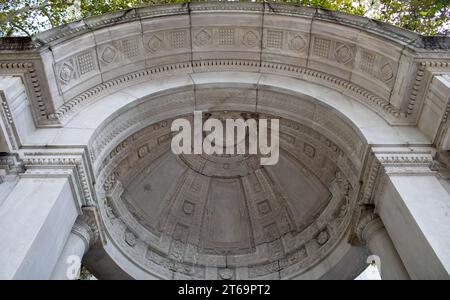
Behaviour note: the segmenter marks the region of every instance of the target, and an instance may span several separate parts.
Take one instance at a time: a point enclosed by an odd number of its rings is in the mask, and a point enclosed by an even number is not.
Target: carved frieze
[[[99,71],[98,63],[96,54],[94,49],[89,49],[81,51],[74,55],[67,58],[60,62],[57,62],[54,67],[57,82],[60,89],[62,93],[68,90],[73,86],[91,77],[95,73]]]

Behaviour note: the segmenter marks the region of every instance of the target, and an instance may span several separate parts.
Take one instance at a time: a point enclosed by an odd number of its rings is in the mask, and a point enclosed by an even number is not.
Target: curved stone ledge
[[[307,81],[316,82],[349,95],[374,110],[393,125],[416,125],[424,96],[423,92],[434,72],[431,64],[440,63],[445,70],[449,69],[448,37],[424,37],[408,31],[361,17],[323,10],[276,3],[246,3],[217,2],[211,3],[191,3],[139,8],[92,17],[38,34],[34,38],[34,42],[40,45],[36,50],[16,51],[38,54],[43,63],[31,77],[30,87],[36,100],[32,101],[33,112],[38,126],[64,125],[81,107],[112,91],[152,79],[179,74],[193,74],[208,71],[235,71],[292,76]],[[11,50],[0,51],[0,64],[3,59],[10,60]],[[10,43],[12,48],[29,48],[25,42]],[[0,71],[9,69],[9,63],[3,62]],[[43,79],[49,79],[49,86],[44,86]]]
[[[294,4],[272,3],[268,2],[260,3],[230,3],[225,2],[215,3],[201,2],[197,3],[193,2],[171,5],[158,5],[147,7],[143,7],[110,13],[99,16],[93,16],[72,24],[49,30],[39,34],[34,38],[35,42],[46,44],[56,41],[61,41],[65,38],[71,38],[85,32],[119,23],[148,18],[209,11],[239,11],[262,12],[292,16],[313,17],[318,19],[363,29],[386,38],[386,37],[397,43],[402,43],[409,47],[428,49],[450,49],[450,39],[445,37],[437,36],[423,36],[401,28],[377,21],[354,15],[350,15],[342,12],[298,6]]]

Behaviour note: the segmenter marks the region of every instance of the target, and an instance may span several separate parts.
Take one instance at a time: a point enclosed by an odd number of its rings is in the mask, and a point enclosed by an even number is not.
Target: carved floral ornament
[[[71,80],[74,70],[73,66],[72,66],[68,63],[64,63],[61,68],[59,74],[59,76],[62,81],[62,82],[67,83]]]
[[[162,49],[163,45],[163,41],[158,35],[154,34],[149,39],[147,43],[147,46],[150,51],[150,52],[154,53],[157,52]]]
[[[394,76],[394,72],[390,63],[385,63],[381,68],[381,74],[382,78],[384,81],[388,81],[392,79]]]
[[[246,46],[249,47],[254,47],[258,45],[259,39],[258,35],[253,31],[252,30],[248,30],[250,31],[245,32],[242,39],[242,43]]]
[[[196,32],[195,38],[196,44],[200,46],[204,46],[210,43],[212,39],[212,34],[209,30],[205,29],[201,29],[197,34]]]
[[[338,46],[335,51],[335,55],[338,61],[344,64],[350,63],[353,59],[354,57],[353,50],[348,46],[344,44]]]
[[[116,56],[117,50],[114,48],[110,46],[107,46],[103,51],[101,57],[106,63],[111,63],[114,59]]]
[[[301,52],[305,51],[308,45],[308,43],[306,39],[301,35],[300,34],[290,33],[290,36],[291,38],[289,42],[289,48],[292,50],[296,51]]]

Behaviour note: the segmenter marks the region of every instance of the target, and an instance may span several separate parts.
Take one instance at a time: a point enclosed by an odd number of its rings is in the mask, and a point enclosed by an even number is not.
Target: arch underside
[[[336,268],[345,273],[352,269],[351,277],[366,263],[361,255],[366,250],[355,251],[348,242],[352,232],[351,221],[358,217],[357,203],[370,142],[381,144],[391,137],[422,141],[423,137],[405,128],[390,127],[380,116],[362,104],[347,96],[310,83],[287,77],[240,72],[206,72],[188,77],[173,77],[134,85],[105,97],[84,108],[92,114],[100,113],[89,143],[89,151],[95,176],[98,203],[108,244],[101,256],[113,260],[123,274],[136,278],[187,278],[196,279],[221,278],[258,279],[301,278],[328,278]],[[218,161],[202,158],[175,157],[170,152],[171,120],[181,117],[191,118],[194,109],[221,114],[252,114],[258,117],[280,117],[280,140],[282,168],[255,168],[247,157],[237,161],[227,158]],[[84,120],[81,112],[68,123],[68,127],[76,127]],[[104,278],[102,263],[91,262],[93,269],[97,267]],[[373,134],[373,128],[382,128],[386,135]],[[299,184],[284,185],[295,177]],[[263,186],[259,192],[254,190],[255,184]],[[267,211],[267,216],[258,215],[261,209]],[[232,229],[227,222],[240,225]],[[129,100],[118,100],[125,95]],[[222,214],[229,216],[219,220]]]
[[[315,84],[283,76],[241,72],[206,72],[188,76],[175,76],[137,84],[121,89],[88,105],[68,122],[67,128],[78,128],[82,126],[86,115],[94,115],[98,118],[90,133],[88,148],[96,181],[97,201],[108,244],[101,253],[101,264],[87,258],[93,270],[98,270],[101,277],[110,278],[103,258],[118,265],[118,273],[135,278],[188,278],[197,279],[220,278],[274,278],[325,278],[336,269],[354,268],[351,277],[365,264],[360,252],[354,250],[348,242],[352,231],[351,224],[358,214],[357,203],[361,186],[360,182],[370,143],[397,143],[402,139],[426,143],[423,136],[405,127],[392,127],[375,112],[348,96]],[[199,159],[173,158],[170,152],[170,124],[173,118],[190,116],[194,110],[222,113],[253,114],[262,117],[280,117],[281,160],[286,168],[238,170],[238,178],[224,178],[234,161],[201,162],[202,172],[198,168]],[[240,224],[232,232],[220,237],[227,228],[226,221]],[[296,172],[299,184],[287,188],[283,182],[289,181]],[[198,190],[191,190],[196,178],[206,186]],[[259,205],[270,211],[266,217],[258,216]],[[231,216],[220,221],[212,221],[226,211]],[[253,181],[265,187],[259,192],[255,192]],[[176,174],[164,175],[163,170],[178,170]],[[222,204],[227,199],[240,199],[233,204]],[[160,192],[153,196],[150,192],[153,188]],[[211,170],[203,174],[205,166]],[[321,186],[315,190],[306,187]]]
[[[130,263],[139,266],[147,276],[158,278],[190,278],[195,279],[216,278],[291,278],[308,275],[306,271],[319,264],[339,245],[347,240],[359,190],[361,169],[367,150],[367,143],[354,125],[343,115],[311,97],[289,94],[281,89],[257,89],[245,83],[222,83],[196,86],[195,93],[190,87],[178,88],[143,98],[121,108],[121,112],[99,127],[91,144],[90,152],[97,178],[96,191],[102,191],[98,196],[102,220],[110,243],[119,250]],[[199,109],[223,116],[248,115],[258,118],[280,118],[280,162],[274,166],[260,166],[258,156],[246,155],[226,156],[185,155],[177,156],[171,153],[171,121],[180,117],[191,119],[194,105]],[[125,134],[115,131],[116,139],[111,139],[111,133],[119,127]],[[334,265],[330,264],[319,275],[324,276]],[[256,93],[258,93],[258,107],[255,112]]]

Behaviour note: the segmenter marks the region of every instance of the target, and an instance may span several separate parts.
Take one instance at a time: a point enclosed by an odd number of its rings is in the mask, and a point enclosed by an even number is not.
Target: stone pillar
[[[69,177],[61,174],[53,177],[49,174],[31,175],[23,174],[18,182],[0,207],[0,279],[45,279],[49,278],[62,251],[76,218],[80,212],[78,202],[75,200]]]
[[[417,149],[409,148],[405,152],[401,149],[392,149],[388,152],[378,150],[374,151],[384,171],[376,192],[375,201],[376,212],[381,218],[405,266],[408,273],[412,279],[450,279],[450,196],[435,176],[436,175],[429,167],[432,161],[431,153],[425,149]]]
[[[74,225],[64,248],[60,256],[50,279],[57,280],[73,280],[78,278],[81,266],[81,262],[85,253],[87,252],[93,240],[93,233],[90,227],[79,217]],[[73,275],[77,274],[77,276]]]
[[[381,274],[381,279],[392,280],[405,280],[410,278],[384,226],[380,218],[372,215],[363,227],[361,234],[361,239],[365,242],[368,249],[371,254],[376,255],[380,258],[380,265],[377,266]]]

